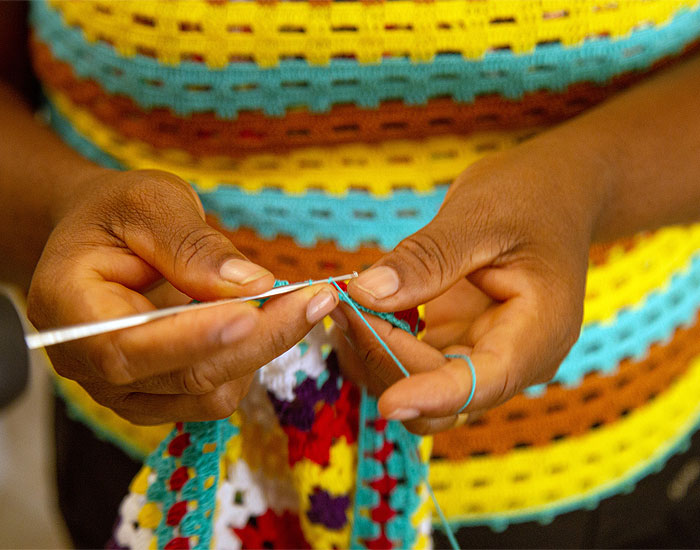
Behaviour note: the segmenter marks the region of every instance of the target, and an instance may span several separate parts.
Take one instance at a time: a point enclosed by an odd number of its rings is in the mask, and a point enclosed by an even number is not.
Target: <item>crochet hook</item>
[[[231,303],[242,302],[267,298],[287,293],[316,284],[348,280],[358,277],[357,271],[352,273],[327,279],[311,280],[278,287],[257,295],[184,305],[155,310],[107,320],[79,324],[27,334],[24,339],[29,350],[44,347],[137,326],[165,317],[183,312],[208,308]]]

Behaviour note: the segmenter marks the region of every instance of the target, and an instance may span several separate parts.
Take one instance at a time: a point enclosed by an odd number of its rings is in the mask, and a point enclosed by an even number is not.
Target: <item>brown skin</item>
[[[343,330],[335,335],[344,368],[382,397],[378,405],[383,415],[404,420],[412,431],[423,433],[449,428],[470,390],[471,378],[463,360],[445,360],[443,353],[469,353],[476,367],[478,383],[470,414],[498,405],[530,384],[549,380],[580,331],[589,244],[649,228],[698,220],[700,205],[700,61],[696,56],[608,102],[509,151],[474,164],[458,177],[435,220],[399,245],[348,287],[351,295],[363,305],[381,311],[395,311],[426,302],[429,331],[423,343],[373,317],[372,324],[414,376],[405,380],[353,313],[344,305],[333,312]],[[271,287],[273,276],[248,263],[261,277],[247,282],[226,280],[219,271],[227,259],[244,259],[229,242],[203,222],[200,203],[187,185],[174,175],[154,171],[118,173],[100,168],[79,156],[33,119],[24,84],[16,90],[0,83],[0,127],[13,136],[0,149],[0,203],[14,205],[0,220],[0,257],[14,259],[0,266],[0,275],[25,284],[33,272],[28,313],[39,328],[111,317],[183,301],[183,294],[204,300],[253,293]],[[134,422],[219,418],[231,413],[246,391],[254,370],[289,347],[337,303],[337,296],[324,285],[270,301],[261,311],[242,305],[220,307],[50,349],[57,371],[80,382],[96,399]],[[0,27],[21,28],[22,14],[9,3],[0,3]],[[0,32],[0,60],[24,48]],[[0,66],[6,82],[22,83],[27,71],[21,64],[11,70]]]

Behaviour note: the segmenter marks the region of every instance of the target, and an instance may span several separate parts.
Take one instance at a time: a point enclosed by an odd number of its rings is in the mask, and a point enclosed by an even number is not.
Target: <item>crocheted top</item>
[[[324,277],[366,267],[434,216],[452,179],[478,158],[511,147],[545,128],[582,112],[697,48],[700,31],[700,6],[696,0],[539,0],[303,2],[41,1],[32,3],[32,50],[36,71],[44,86],[52,126],[66,141],[94,161],[116,168],[162,168],[186,178],[200,193],[210,223],[225,233],[244,254],[289,281]],[[501,530],[513,522],[548,521],[562,512],[595,506],[600,499],[625,491],[683,447],[699,419],[700,343],[697,311],[700,304],[700,226],[668,228],[592,249],[582,334],[551,384],[533,389],[490,412],[477,423],[435,437],[429,475],[441,505],[454,525],[486,524]],[[256,421],[250,405],[225,424],[146,428],[132,426],[90,400],[76,384],[61,379],[58,385],[77,415],[136,457],[157,450],[134,485],[125,510],[139,510],[138,528],[119,539],[179,547],[271,544],[322,547],[401,547],[426,545],[428,505],[408,456],[415,447],[426,461],[431,440],[406,440],[399,428],[378,418],[373,404],[339,376],[321,335],[292,352],[298,367],[266,366],[261,375],[264,391],[249,398],[270,414]],[[243,502],[214,537],[190,530],[209,521],[183,494],[213,511],[212,485]],[[222,453],[205,468],[230,472],[211,481],[195,467],[215,442]],[[254,480],[258,498],[247,501],[233,485]],[[261,488],[268,477],[285,480],[273,498]],[[274,542],[260,534],[271,525],[287,526]],[[370,435],[358,454],[358,425]],[[200,489],[182,493],[185,482],[196,478]],[[273,450],[265,454],[250,448],[250,443]]]

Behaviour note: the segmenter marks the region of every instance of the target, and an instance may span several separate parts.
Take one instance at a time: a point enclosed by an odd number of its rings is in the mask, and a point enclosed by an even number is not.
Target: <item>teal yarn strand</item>
[[[446,354],[445,357],[448,358],[455,358],[462,359],[466,361],[468,365],[472,379],[472,383],[470,393],[466,401],[463,405],[457,412],[457,414],[461,414],[471,402],[474,396],[476,384],[476,374],[474,366],[469,356],[462,354]]]
[[[340,287],[335,281],[329,279],[329,282],[337,289],[340,299],[351,307],[370,331],[382,347],[389,355],[404,375],[406,377],[410,377],[410,374],[397,357],[369,323],[351,298]],[[436,498],[426,474],[424,474],[423,478],[429,493],[453,550],[460,550],[460,547],[445,516],[443,511]],[[362,441],[362,433],[366,427],[361,421],[359,428],[358,441]],[[474,383],[471,391],[473,396]],[[467,403],[471,400],[471,396]],[[419,462],[421,457],[418,457]]]
[[[339,294],[341,300],[348,304],[360,318],[370,331],[383,348],[389,355],[404,375],[406,377],[410,377],[410,374],[407,370],[388,346],[369,323],[354,302],[339,286],[336,282],[329,278],[329,282],[335,286]]]

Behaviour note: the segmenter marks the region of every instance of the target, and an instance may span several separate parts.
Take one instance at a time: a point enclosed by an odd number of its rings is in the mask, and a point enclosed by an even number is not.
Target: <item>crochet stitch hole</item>
[[[289,137],[294,138],[307,137],[311,135],[310,129],[306,129],[302,128],[300,129],[287,129],[285,133]]]
[[[597,454],[591,454],[586,456],[585,461],[586,463],[591,464],[598,462],[600,462],[601,458],[601,456]]]
[[[551,441],[556,442],[556,441],[560,441],[564,439],[568,436],[567,434],[559,433],[552,436]]]
[[[486,426],[489,422],[488,418],[489,417],[485,416],[480,418],[469,423],[469,426],[467,426],[467,430],[469,427],[474,428],[480,428]]]
[[[253,30],[250,26],[246,25],[238,25],[232,24],[226,26],[226,31],[230,33],[249,33]]]
[[[203,31],[201,23],[197,22],[181,21],[178,24],[178,29],[182,32],[201,32]]]
[[[385,131],[395,130],[398,131],[407,129],[409,125],[407,122],[395,121],[386,122],[381,124],[381,129]]]
[[[446,159],[456,158],[459,153],[455,150],[439,150],[431,153],[431,158],[435,160]]]
[[[132,17],[133,22],[138,25],[141,25],[151,27],[155,27],[156,25],[155,19],[152,18],[145,15],[135,13]]]
[[[312,217],[320,218],[325,219],[329,219],[333,216],[331,211],[326,209],[322,210],[316,209],[311,209],[308,214]]]
[[[345,124],[341,125],[333,126],[332,130],[337,133],[356,133],[360,131],[360,126],[357,124]]]
[[[496,25],[508,23],[516,23],[516,21],[515,17],[511,16],[509,17],[498,17],[492,18],[489,22],[489,24],[494,25]]]
[[[549,471],[550,474],[555,475],[563,472],[567,469],[567,465],[565,464],[555,464],[550,466]]]
[[[418,210],[414,209],[402,209],[397,211],[396,212],[396,217],[399,218],[410,218],[417,217],[419,213]]]
[[[145,46],[141,45],[137,45],[136,48],[136,53],[147,57],[155,59],[157,57],[157,53],[155,49]]]
[[[287,209],[280,207],[268,206],[263,209],[263,213],[276,217],[285,217],[289,215],[289,211]]]
[[[582,402],[587,403],[591,401],[599,398],[603,394],[601,394],[600,390],[596,389],[593,390],[586,393],[582,396]]]
[[[570,16],[570,12],[567,10],[561,10],[557,11],[542,11],[542,19],[545,20],[561,19],[566,18]]]
[[[433,127],[440,126],[451,126],[455,123],[454,119],[450,118],[434,118],[429,120],[429,125]]]
[[[296,25],[285,24],[278,26],[278,32],[283,33],[305,33],[306,29],[304,26]]]
[[[475,150],[479,153],[482,153],[490,151],[496,151],[500,148],[498,143],[492,142],[486,142],[484,143],[480,143],[475,146]]]
[[[563,402],[556,402],[548,405],[546,409],[546,413],[548,414],[552,414],[566,410],[567,406],[567,404]]]
[[[307,81],[282,81],[281,83],[281,87],[284,88],[290,89],[299,88],[305,88],[309,87],[309,82]]]
[[[484,113],[475,117],[476,123],[481,124],[495,124],[499,122],[502,118],[501,114],[497,113]],[[528,113],[523,113],[526,114]]]
[[[543,48],[560,46],[561,44],[561,40],[559,39],[551,39],[547,40],[542,40],[537,42],[536,44],[536,48]]]
[[[506,420],[510,422],[516,421],[524,419],[527,415],[526,411],[519,410],[515,410],[508,413],[506,417]]]
[[[376,218],[376,213],[368,210],[354,210],[353,213],[353,217],[357,219],[370,220]]]
[[[236,84],[231,86],[232,91],[237,92],[242,92],[254,90],[258,89],[259,85],[256,83],[246,83],[242,84]]]

